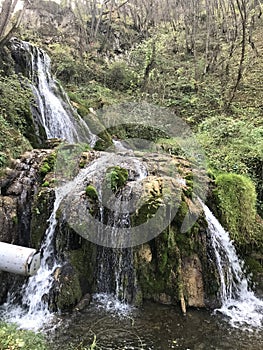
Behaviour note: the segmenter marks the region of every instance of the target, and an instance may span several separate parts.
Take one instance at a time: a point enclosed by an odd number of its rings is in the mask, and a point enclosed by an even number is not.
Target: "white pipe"
[[[22,275],[27,276],[32,276],[36,273],[40,266],[40,262],[41,256],[40,252],[34,249],[15,245],[2,242],[0,242],[0,270],[8,272]]]

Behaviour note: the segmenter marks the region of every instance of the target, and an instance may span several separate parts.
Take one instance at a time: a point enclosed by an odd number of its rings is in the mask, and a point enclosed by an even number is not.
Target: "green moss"
[[[54,170],[55,163],[56,161],[56,156],[57,158],[56,152],[54,152],[46,156],[43,160],[39,170],[42,177],[43,177],[48,173]]]
[[[71,275],[61,279],[63,280],[59,283],[62,283],[62,288],[60,288],[60,291],[57,297],[56,304],[59,310],[63,310],[72,309],[80,300],[82,296],[82,293],[80,285],[78,278],[76,274]]]
[[[107,169],[106,177],[106,181],[107,187],[111,189],[112,191],[116,192],[117,190],[125,185],[128,179],[128,174],[129,176],[128,170],[119,166],[115,166]]]
[[[92,290],[94,282],[94,278],[96,265],[97,249],[96,245],[89,242],[84,239],[81,246],[79,249],[71,250],[67,252],[69,259],[70,264],[71,264],[76,272],[81,288],[83,294],[90,293]]]
[[[255,227],[256,215],[256,194],[255,187],[251,180],[242,175],[233,174],[230,173],[217,176],[215,182],[216,186],[216,190],[214,190],[214,194],[218,202],[220,211],[220,219],[223,224],[230,233],[232,239],[234,239],[237,244],[242,245],[248,244],[257,239]]]
[[[47,187],[42,187],[40,191],[34,198],[32,209],[32,214],[30,234],[32,247],[39,249],[47,227],[48,218],[50,217],[51,212],[53,208],[54,198],[54,192]]]
[[[183,189],[183,193],[184,193],[186,197],[191,198],[192,198],[193,193],[193,189],[194,183],[193,185],[193,180],[186,180],[186,186],[188,187],[184,188]]]
[[[154,198],[150,197],[149,199],[144,202],[143,203],[136,212],[132,214],[131,219],[131,223],[133,227],[139,226],[140,225],[146,222],[155,215],[155,214],[161,205],[163,203],[161,198],[157,197]]]
[[[19,224],[18,223],[18,217],[16,215],[12,217],[12,220],[15,225]]]
[[[49,187],[50,185],[49,181],[44,181],[42,185],[42,187]]]
[[[93,200],[97,200],[98,198],[98,194],[96,188],[92,185],[88,185],[86,188],[85,192],[88,197]]]
[[[180,228],[189,210],[189,209],[183,197],[182,196],[182,200],[177,212],[174,218],[173,223],[176,227]]]

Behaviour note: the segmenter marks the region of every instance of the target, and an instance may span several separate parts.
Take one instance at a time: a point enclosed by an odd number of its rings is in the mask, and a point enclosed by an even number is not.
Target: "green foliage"
[[[233,172],[239,174],[249,175],[256,184],[258,195],[258,209],[262,211],[263,205],[262,181],[263,138],[263,127],[258,124],[256,117],[249,122],[246,115],[240,117],[239,119],[224,115],[216,117],[210,118],[203,122],[199,127],[199,131],[198,138],[208,157],[210,167],[217,172]]]
[[[0,349],[7,350],[47,350],[48,348],[47,343],[42,335],[29,331],[22,330],[18,330],[15,325],[0,323]]]
[[[106,178],[106,183],[108,188],[115,192],[120,188],[124,186],[126,183],[128,179],[128,170],[119,166],[115,166],[107,169]]]
[[[168,153],[177,156],[185,156],[185,152],[183,152],[182,148],[178,142],[179,141],[175,138],[161,138],[157,140],[157,144],[158,150],[160,150],[166,153]]]
[[[85,53],[80,56],[73,48],[65,44],[54,43],[48,46],[47,49],[51,57],[53,62],[52,69],[55,76],[59,79],[65,84],[72,84],[76,85],[83,84],[90,80],[96,79],[100,80],[103,75],[103,70],[104,64],[102,60],[96,59],[91,51]]]
[[[98,194],[96,188],[92,185],[88,185],[85,190],[86,195],[91,199],[93,200],[97,200],[98,198]]]
[[[251,180],[244,176],[235,174],[221,174],[215,179],[216,189],[214,192],[217,199],[221,215],[221,220],[224,226],[227,228],[235,242],[240,245],[247,244],[256,243],[257,239],[255,231],[256,213],[256,196],[255,187]]]
[[[29,142],[16,128],[12,127],[0,113],[0,126],[1,130],[0,137],[0,169],[8,165],[11,158],[16,158],[20,156],[24,152],[32,148]]]
[[[19,130],[23,135],[29,136],[30,131],[33,132],[33,121],[30,108],[30,103],[33,102],[33,95],[30,88],[28,83],[25,78],[19,75],[14,74],[9,76],[2,76],[0,71],[0,113],[11,126]]]
[[[76,103],[77,110],[80,107],[84,107],[87,109],[91,107],[95,109],[116,103],[121,98],[120,94],[110,89],[103,84],[99,82],[94,81],[90,81],[89,83],[82,86],[77,87],[73,85],[68,85],[67,90],[69,96],[72,101]],[[77,111],[82,115],[86,115],[86,111],[82,113],[81,109]]]
[[[122,61],[114,61],[108,68],[106,72],[105,77],[106,84],[110,89],[114,90],[118,90],[122,91],[132,89],[136,86],[136,75],[134,71],[128,66],[126,62]]]
[[[54,168],[56,160],[57,157],[56,152],[54,152],[46,156],[42,163],[40,167],[40,173],[43,178],[47,173],[48,173],[54,170]],[[43,184],[42,186],[44,186]]]

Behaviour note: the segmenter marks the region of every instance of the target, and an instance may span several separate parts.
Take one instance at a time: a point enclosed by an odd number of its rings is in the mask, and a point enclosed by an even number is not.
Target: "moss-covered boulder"
[[[78,276],[75,271],[70,264],[67,264],[62,267],[55,270],[54,275],[54,284],[50,293],[50,301],[49,305],[50,309],[57,310],[69,310],[73,309],[76,304],[81,300],[82,294]]]
[[[213,191],[212,198],[215,204],[214,207],[219,220],[222,224],[229,232],[240,255],[245,261],[247,269],[256,285],[262,285],[263,261],[263,238],[262,234],[263,228],[263,220],[257,213],[256,209],[257,201],[255,186],[251,180],[245,176],[229,173],[216,176],[215,183],[215,187]]]

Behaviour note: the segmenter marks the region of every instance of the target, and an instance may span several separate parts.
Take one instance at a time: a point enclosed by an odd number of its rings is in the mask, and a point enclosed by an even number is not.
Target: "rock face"
[[[39,169],[42,159],[51,151],[45,150],[33,150],[35,151],[25,153],[20,159],[14,162],[12,169],[6,169],[0,180],[1,191],[0,198],[0,226],[1,224],[0,240],[4,242],[30,247],[31,245],[30,229],[31,225],[32,212],[31,208],[34,196],[36,194],[39,187],[41,178],[39,174]],[[7,292],[14,280],[17,277],[6,273],[0,272],[0,302],[2,302],[6,296]],[[22,281],[21,277],[18,281]]]
[[[73,191],[64,198],[57,213],[57,224],[54,240],[56,254],[63,263],[61,268],[54,272],[54,284],[50,291],[49,302],[51,310],[67,310],[75,307],[83,296],[99,291],[114,292],[120,297],[137,305],[141,304],[144,298],[167,304],[181,303],[184,312],[186,306],[197,307],[209,306],[215,303],[218,287],[216,271],[209,257],[209,246],[206,230],[206,223],[202,214],[187,232],[181,231],[182,223],[189,213],[199,212],[198,204],[192,200],[190,186],[185,179],[189,178],[191,171],[189,163],[169,155],[165,162],[165,155],[158,156],[153,154],[143,158],[143,163],[148,173],[141,178],[137,175],[143,173],[141,161],[137,159],[130,163],[129,155],[125,153],[120,165],[128,174],[126,182],[120,184],[119,188],[111,189],[110,195],[107,178],[116,174],[107,172],[107,168],[112,169],[110,161],[112,154],[90,151],[79,156],[79,169],[74,168],[74,173],[83,172]],[[51,213],[54,201],[54,188],[61,175],[58,168],[55,176],[53,169],[56,158],[56,150],[35,150],[24,155],[1,181],[0,212],[0,222],[2,226],[1,240],[18,244],[30,246],[39,249],[48,224],[47,220]],[[125,222],[120,227],[130,227],[131,231],[151,222],[157,212],[162,214],[157,222],[153,222],[152,229],[160,230],[158,235],[146,236],[145,243],[129,248],[116,249],[100,247],[89,239],[92,232],[93,236],[105,234],[109,231],[97,231],[98,227],[92,227],[90,217],[102,222],[108,226],[110,231],[117,230],[120,222]],[[115,214],[113,197],[121,202],[133,198],[134,209],[129,215]],[[164,175],[162,165],[170,161],[181,163],[180,179]],[[1,293],[0,297],[3,302],[12,280],[11,276],[1,273],[0,278]],[[110,208],[105,207],[105,194],[110,196]],[[80,209],[82,213],[82,221],[76,222]],[[169,216],[169,226],[164,220]],[[84,225],[86,229],[82,230],[80,225]],[[90,195],[90,187],[93,195]]]
[[[44,1],[39,0],[35,1],[32,1],[26,10],[21,24],[25,30],[33,30],[37,32],[46,44],[59,43],[67,44],[77,50],[83,47],[83,37],[85,34],[82,27],[78,24],[78,20],[70,8],[63,8],[55,2],[51,1]]]
[[[204,285],[202,269],[202,265],[200,260],[197,254],[193,254],[193,256],[183,259],[182,266],[182,271],[183,281],[185,288],[185,292],[187,297],[188,305],[196,307],[205,307],[204,292]]]

